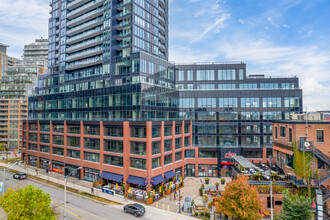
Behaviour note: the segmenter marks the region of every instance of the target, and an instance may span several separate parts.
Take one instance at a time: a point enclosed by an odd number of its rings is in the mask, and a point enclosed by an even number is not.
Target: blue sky
[[[170,60],[178,62],[220,62],[243,61],[247,63],[247,74],[263,73],[267,75],[297,75],[300,79],[300,85],[303,89],[304,99],[304,106],[308,106],[308,110],[330,110],[330,57],[330,0],[324,0],[194,0],[170,0]],[[47,27],[49,15],[49,0],[0,0],[0,42],[10,45],[8,54],[17,57],[21,57],[23,45],[32,42],[35,38],[47,37]]]

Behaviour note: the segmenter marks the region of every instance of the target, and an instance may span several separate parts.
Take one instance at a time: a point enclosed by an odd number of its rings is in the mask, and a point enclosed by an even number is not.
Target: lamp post
[[[64,217],[63,219],[65,220],[66,218],[66,192],[67,180],[67,176],[70,176],[74,171],[79,170],[83,167],[79,167],[75,169],[74,169],[67,175],[65,175],[65,169],[64,172]]]

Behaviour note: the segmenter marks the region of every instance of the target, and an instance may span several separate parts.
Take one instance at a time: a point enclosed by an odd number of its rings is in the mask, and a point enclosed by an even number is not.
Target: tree
[[[297,141],[293,141],[295,142],[292,142],[293,154],[294,152],[293,159],[293,164],[294,172],[300,177],[306,179],[310,178],[312,173],[312,156],[310,152],[304,152],[299,150],[297,145]]]
[[[221,197],[218,197],[217,200],[218,204],[216,208],[216,211],[226,215],[238,218],[244,220],[254,220],[261,219],[261,215],[259,213],[260,207],[260,203],[257,190],[255,186],[250,186],[248,182],[248,177],[243,175],[239,175],[237,179],[231,182],[226,185],[225,190]]]
[[[288,189],[287,189],[283,191],[283,196],[284,194],[282,205],[282,209],[278,216],[277,215],[277,219],[288,220],[308,220],[312,218],[311,201],[312,200],[307,197],[305,197],[301,195],[296,194],[293,196],[291,196]]]
[[[42,190],[31,185],[28,186],[28,187],[21,189],[15,191],[14,189],[10,188],[8,190],[0,199],[0,205],[7,214],[9,220],[14,219],[41,219],[39,220],[47,219],[54,220],[57,218],[57,214],[52,208],[50,204],[51,200],[49,194],[45,194]]]
[[[5,145],[4,143],[0,143],[0,151],[5,151],[6,150]]]

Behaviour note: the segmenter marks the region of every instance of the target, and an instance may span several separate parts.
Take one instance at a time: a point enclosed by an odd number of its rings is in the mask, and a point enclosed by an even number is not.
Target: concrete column
[[[147,189],[148,193],[151,189],[152,188],[151,184],[151,180],[152,162],[152,123],[153,122],[150,121],[146,122],[146,161],[147,167],[146,167],[148,183],[147,183],[149,187],[147,187]]]
[[[128,121],[124,121],[123,124],[123,162],[124,160],[123,167],[123,172],[124,170],[123,177],[123,181],[126,185],[127,187],[127,182],[126,182],[129,176],[130,160],[130,125]]]

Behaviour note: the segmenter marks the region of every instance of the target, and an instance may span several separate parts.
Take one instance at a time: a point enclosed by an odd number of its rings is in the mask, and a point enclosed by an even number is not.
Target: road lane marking
[[[92,216],[103,220],[107,220],[107,219],[91,213],[86,211],[74,208],[67,205],[66,207],[77,211],[83,213],[87,214]],[[61,206],[63,205],[56,202],[52,202]]]
[[[66,209],[66,213],[67,212],[75,216],[80,219],[85,220],[85,219],[74,213]],[[52,201],[53,204],[58,207],[64,210],[64,207],[58,203]]]

